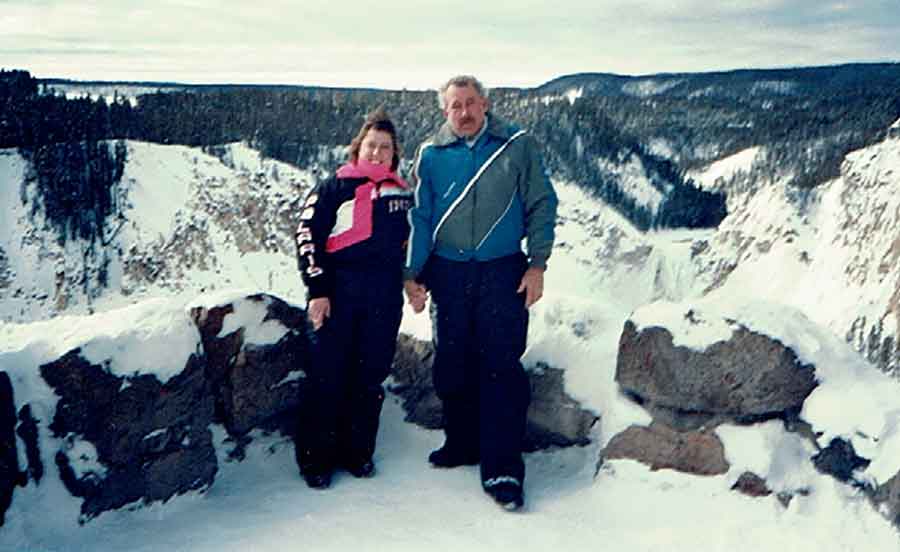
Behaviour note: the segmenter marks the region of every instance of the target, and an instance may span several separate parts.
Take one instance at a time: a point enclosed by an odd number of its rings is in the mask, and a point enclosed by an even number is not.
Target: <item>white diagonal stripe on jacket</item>
[[[524,130],[519,130],[514,134],[485,161],[476,173],[469,181],[464,189],[443,215],[436,226],[432,234],[432,242],[436,242],[438,233],[446,220],[466,196],[484,172],[503,151],[515,140],[526,133]],[[496,223],[491,227],[496,226]]]

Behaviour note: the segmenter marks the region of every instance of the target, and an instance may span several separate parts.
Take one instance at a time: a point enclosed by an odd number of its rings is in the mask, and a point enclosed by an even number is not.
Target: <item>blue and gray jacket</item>
[[[487,261],[520,252],[522,239],[526,238],[526,252],[531,266],[545,267],[552,250],[557,203],[557,196],[544,170],[535,141],[529,135],[489,113],[486,122],[487,127],[471,147],[453,133],[449,123],[445,123],[431,139],[420,146],[414,163],[415,205],[409,212],[411,231],[404,278],[417,279],[431,253],[453,261]]]

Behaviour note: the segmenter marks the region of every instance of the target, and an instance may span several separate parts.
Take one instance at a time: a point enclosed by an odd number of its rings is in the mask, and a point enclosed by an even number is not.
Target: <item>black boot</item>
[[[331,485],[332,474],[328,471],[308,471],[303,473],[303,477],[308,487],[314,489],[326,489]]]
[[[295,456],[300,473],[308,487],[315,489],[325,489],[329,487],[331,483],[332,475],[331,463],[320,455],[316,455],[310,448],[295,444]]]
[[[524,496],[522,486],[518,481],[511,477],[501,477],[484,483],[483,487],[486,493],[493,498],[495,502],[507,511],[516,511],[522,508],[524,504]]]
[[[444,446],[430,453],[428,460],[434,467],[441,468],[453,468],[465,465],[477,465],[479,461],[478,453],[460,451],[449,447],[445,444]]]
[[[364,460],[366,461],[348,463],[344,465],[344,469],[353,476],[357,478],[369,478],[374,477],[376,470],[374,462],[371,460]]]

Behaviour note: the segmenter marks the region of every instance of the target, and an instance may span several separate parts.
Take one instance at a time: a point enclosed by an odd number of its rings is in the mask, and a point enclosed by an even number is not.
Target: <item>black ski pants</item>
[[[380,414],[385,395],[382,384],[389,374],[395,351],[398,332],[402,314],[402,275],[400,270],[335,270],[335,291],[330,298],[331,312],[321,328],[313,333],[312,358],[307,370],[307,383],[300,409],[296,450],[299,467],[303,472],[322,473],[343,466],[356,465],[371,459],[375,449]]]
[[[426,268],[425,281],[430,290],[436,354],[432,372],[436,391],[442,402],[447,447],[456,453],[480,457],[482,483],[497,477],[510,476],[523,483],[525,470],[521,452],[525,429],[527,409],[531,398],[530,383],[520,361],[526,346],[528,318],[524,295],[516,293],[528,263],[523,253],[489,261],[454,262],[432,255]]]

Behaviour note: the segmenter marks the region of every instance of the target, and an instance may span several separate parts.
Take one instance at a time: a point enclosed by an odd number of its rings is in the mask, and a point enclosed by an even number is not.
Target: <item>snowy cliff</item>
[[[731,180],[736,189],[729,196],[729,215],[709,240],[698,243],[693,262],[709,293],[751,294],[800,308],[813,320],[847,339],[865,357],[886,372],[896,374],[900,368],[900,193],[900,138],[890,136],[882,142],[848,154],[842,166],[841,177],[811,190],[804,191],[788,188],[777,181],[758,181],[750,188],[742,187],[752,166],[747,154],[738,154],[733,161],[733,173],[741,172],[744,177]],[[708,171],[718,177],[723,171],[721,162]]]

